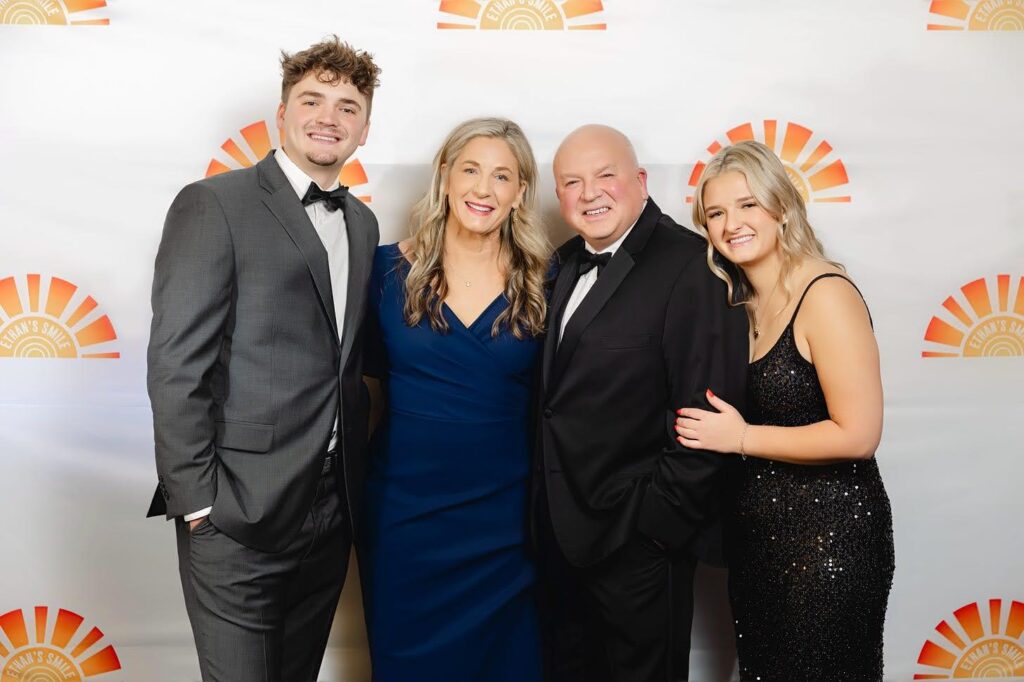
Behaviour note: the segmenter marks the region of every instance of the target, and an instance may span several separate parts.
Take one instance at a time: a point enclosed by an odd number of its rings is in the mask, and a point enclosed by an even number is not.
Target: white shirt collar
[[[283,149],[274,151],[274,157],[295,192],[300,199],[305,196],[310,184],[314,182],[309,176],[294,163]],[[336,178],[334,182],[329,188],[320,188],[330,191],[340,186],[340,181]]]
[[[617,250],[628,236],[639,220],[639,215],[637,220],[613,243],[601,251],[597,251],[588,243],[584,242],[586,250],[592,253],[609,253],[614,255]],[[645,200],[641,210],[641,216],[646,208],[648,200]]]

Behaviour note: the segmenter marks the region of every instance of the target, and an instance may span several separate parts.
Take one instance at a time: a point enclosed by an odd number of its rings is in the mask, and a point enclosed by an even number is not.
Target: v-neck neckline
[[[459,324],[467,331],[472,331],[477,325],[491,310],[496,304],[504,298],[504,292],[499,292],[495,297],[477,316],[472,322],[468,324],[450,307],[446,301],[442,301],[442,305]]]

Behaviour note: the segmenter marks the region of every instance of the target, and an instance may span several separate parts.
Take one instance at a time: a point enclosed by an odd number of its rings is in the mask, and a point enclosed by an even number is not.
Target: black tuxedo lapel
[[[543,384],[546,390],[551,380],[551,375],[558,346],[562,319],[568,301],[577,279],[576,274],[578,265],[579,249],[571,252],[560,265],[550,304],[551,311],[550,322],[544,346],[543,365]],[[581,249],[583,240],[578,240]]]
[[[263,202],[283,227],[304,257],[311,274],[325,314],[331,322],[330,326],[336,342],[340,344],[334,306],[327,252],[306,213],[294,190],[272,155],[268,155],[257,166],[261,186],[271,195],[263,198]]]
[[[346,305],[342,333],[340,367],[345,367],[348,356],[352,348],[363,309],[367,290],[366,284],[371,260],[372,247],[369,230],[361,218],[361,207],[352,208],[352,202],[359,201],[350,196],[345,199],[344,214],[349,249],[348,254],[348,281]]]
[[[564,333],[555,353],[547,387],[554,384],[568,365],[583,333],[619,287],[636,262],[633,256],[643,250],[662,213],[652,200],[648,199],[646,206],[629,234],[609,262],[603,269],[593,286],[584,298],[566,325]],[[576,259],[574,256],[572,273],[574,281]],[[570,291],[575,287],[569,286]]]
[[[566,325],[564,333],[556,351],[552,375],[552,383],[556,382],[568,364],[578,344],[582,334],[618,288],[635,263],[631,255],[625,248],[620,248],[601,272],[593,286],[583,299]]]

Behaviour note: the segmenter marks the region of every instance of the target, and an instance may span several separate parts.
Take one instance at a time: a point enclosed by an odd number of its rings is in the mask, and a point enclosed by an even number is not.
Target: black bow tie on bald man
[[[580,255],[578,266],[578,276],[582,276],[591,270],[597,268],[597,276],[600,276],[601,271],[608,263],[612,257],[613,253],[594,253],[584,250]]]
[[[342,185],[335,189],[330,191],[321,190],[316,184],[311,182],[310,185],[302,199],[302,205],[306,206],[322,200],[326,209],[331,212],[343,208],[346,195],[347,195],[348,187]]]

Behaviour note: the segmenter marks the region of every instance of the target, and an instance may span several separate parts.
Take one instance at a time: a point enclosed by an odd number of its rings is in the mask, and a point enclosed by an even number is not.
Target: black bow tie
[[[340,186],[334,190],[328,191],[321,190],[315,183],[311,183],[302,199],[302,205],[306,206],[322,200],[326,209],[333,212],[344,206],[345,199],[348,189],[346,186]]]
[[[613,253],[594,253],[584,250],[580,255],[578,266],[578,276],[582,276],[591,270],[597,267],[597,275],[600,276],[602,268],[608,264],[612,257]]]

